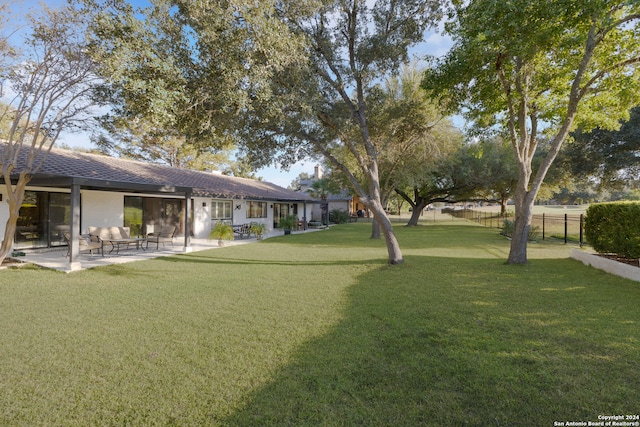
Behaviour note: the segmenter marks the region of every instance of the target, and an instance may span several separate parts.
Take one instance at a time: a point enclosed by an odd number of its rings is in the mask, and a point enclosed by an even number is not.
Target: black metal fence
[[[584,236],[584,214],[550,214],[544,213],[533,215],[531,225],[534,232],[538,234],[543,240],[551,238],[556,239],[560,239],[567,243],[575,243],[581,246],[586,243]],[[462,210],[446,209],[442,212],[451,215],[455,217],[475,221],[485,226],[498,229],[502,229],[505,221],[513,221],[513,216],[503,216],[496,212],[490,212],[467,209]]]
[[[584,237],[584,214],[575,215],[565,214],[547,214],[543,213],[542,215],[534,215],[532,219],[532,226],[538,226],[541,230],[543,240],[547,237],[563,239],[565,243],[579,243],[581,247],[586,243]]]

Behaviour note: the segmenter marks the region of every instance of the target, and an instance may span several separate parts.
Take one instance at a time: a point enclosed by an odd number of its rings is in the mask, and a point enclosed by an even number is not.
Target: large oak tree
[[[302,39],[308,59],[305,65],[287,69],[272,80],[273,98],[253,104],[256,109],[247,114],[244,129],[247,130],[248,152],[257,158],[264,157],[265,149],[289,154],[280,160],[286,163],[297,154],[313,153],[322,155],[345,176],[362,202],[372,213],[384,236],[390,265],[403,262],[403,257],[391,224],[385,212],[382,193],[380,161],[391,144],[388,138],[376,138],[372,112],[373,105],[379,98],[379,83],[399,72],[401,66],[409,61],[408,48],[422,41],[426,29],[438,19],[439,2],[431,0],[378,1],[373,3],[362,0],[311,2],[281,5],[280,16],[294,34]]]
[[[107,83],[101,97],[112,105],[100,120],[105,131],[94,137],[102,151],[127,157],[142,158],[174,165],[199,169],[217,167],[228,173],[253,176],[247,162],[231,160],[230,152],[236,142],[235,126],[237,114],[250,108],[250,96],[268,96],[264,91],[273,72],[286,64],[299,60],[298,43],[285,26],[273,17],[273,5],[266,2],[250,3],[240,0],[227,2],[213,1],[194,2],[190,1],[154,0],[145,7],[137,7],[124,0],[107,1],[79,0],[98,17],[91,24],[93,39],[92,51],[100,65],[100,74]]]
[[[640,94],[640,79],[638,69],[640,61],[640,2],[624,0],[516,0],[505,1],[485,0],[461,1],[455,0],[451,22],[446,26],[454,41],[453,49],[426,75],[425,86],[445,99],[453,109],[466,112],[466,116],[480,127],[499,125],[507,131],[518,163],[519,177],[515,192],[515,226],[508,261],[513,264],[527,263],[527,238],[531,222],[533,205],[545,177],[569,133],[578,126],[588,129],[595,127],[617,128],[619,119],[628,117],[629,108],[637,104]],[[547,154],[536,170],[532,165],[540,137],[545,132],[551,141]]]

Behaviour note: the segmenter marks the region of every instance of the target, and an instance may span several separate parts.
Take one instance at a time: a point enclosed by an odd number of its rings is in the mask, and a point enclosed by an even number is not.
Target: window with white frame
[[[212,200],[211,205],[211,219],[216,222],[223,221],[228,221],[232,220],[232,202],[228,200]]]

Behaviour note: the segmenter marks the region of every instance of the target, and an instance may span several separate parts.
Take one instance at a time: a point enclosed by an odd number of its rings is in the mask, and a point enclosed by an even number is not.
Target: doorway
[[[280,221],[290,214],[290,209],[289,204],[283,203],[275,203],[273,204],[274,212],[274,228],[279,228],[279,225]]]
[[[63,233],[70,230],[70,210],[71,198],[69,193],[56,193],[40,191],[29,191],[25,191],[25,196],[19,212],[14,240],[16,249],[42,248],[60,246],[66,244]]]

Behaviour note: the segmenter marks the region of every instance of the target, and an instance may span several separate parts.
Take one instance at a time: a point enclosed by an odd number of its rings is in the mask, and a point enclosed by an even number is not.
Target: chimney
[[[321,165],[316,165],[314,169],[314,176],[315,180],[318,180],[322,178],[322,170]]]

